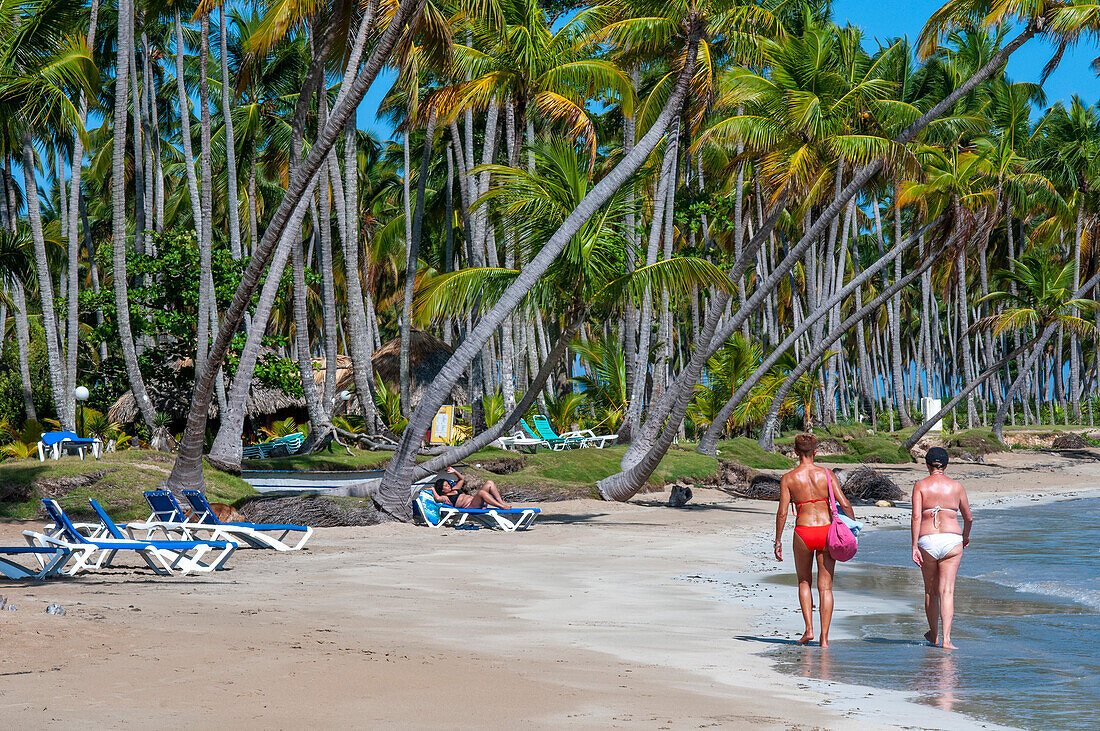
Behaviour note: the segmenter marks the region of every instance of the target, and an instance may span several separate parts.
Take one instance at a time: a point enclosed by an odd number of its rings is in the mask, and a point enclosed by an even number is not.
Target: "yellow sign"
[[[452,441],[454,422],[454,406],[450,405],[443,405],[435,416],[433,420],[429,438],[430,444],[448,444]]]

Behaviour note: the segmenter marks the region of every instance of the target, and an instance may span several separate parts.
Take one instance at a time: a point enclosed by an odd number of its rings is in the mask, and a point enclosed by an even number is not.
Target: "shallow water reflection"
[[[927,629],[919,570],[909,563],[909,531],[889,529],[866,534],[857,560],[837,571],[835,634],[849,639],[834,640],[828,650],[777,644],[765,653],[775,658],[780,669],[794,675],[912,692],[920,703],[1016,727],[1039,729],[1095,729],[1100,713],[1100,558],[1094,533],[1080,528],[1100,512],[1100,499],[1088,499],[980,513],[974,547],[965,554],[956,591],[956,615],[952,633],[959,650],[949,651],[927,645],[922,636]],[[898,608],[851,616],[854,594],[881,600],[872,606]],[[775,583],[794,596],[791,576],[775,576]]]

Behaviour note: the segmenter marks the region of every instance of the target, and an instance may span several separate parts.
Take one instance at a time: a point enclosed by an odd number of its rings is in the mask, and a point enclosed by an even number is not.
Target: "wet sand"
[[[190,577],[158,577],[131,560],[111,571],[35,584],[0,581],[0,592],[20,609],[0,614],[0,711],[8,724],[59,727],[225,723],[248,728],[328,727],[342,724],[412,727],[608,727],[869,728],[896,727],[957,728],[973,725],[963,717],[906,702],[904,694],[795,679],[778,673],[758,654],[801,631],[795,591],[759,581],[761,573],[783,569],[769,556],[775,503],[738,500],[716,490],[699,490],[688,509],[663,508],[667,494],[643,495],[626,504],[580,501],[546,504],[540,522],[528,533],[437,530],[403,525],[317,530],[307,551],[294,554],[239,550],[223,573]],[[1041,453],[1008,453],[987,457],[988,464],[952,466],[977,501],[999,502],[1091,489],[1100,475],[1100,462]],[[744,598],[715,602],[714,587],[690,577],[729,571],[744,577]],[[906,508],[860,508],[860,517],[873,524],[907,519]],[[0,521],[0,541],[18,546],[24,528],[39,528],[41,522]],[[906,491],[921,473],[916,464],[881,468]],[[837,618],[862,610],[837,596]],[[63,617],[43,613],[53,601],[67,608]]]

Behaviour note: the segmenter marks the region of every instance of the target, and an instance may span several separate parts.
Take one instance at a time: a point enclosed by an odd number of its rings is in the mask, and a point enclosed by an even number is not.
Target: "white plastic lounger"
[[[496,527],[508,533],[529,528],[541,512],[540,508],[517,508],[509,509],[489,508],[483,509],[459,508],[446,504],[436,502],[429,491],[420,491],[415,501],[421,516],[429,526],[439,528],[449,526],[456,527],[465,525],[469,519],[491,528]]]
[[[294,546],[289,546],[283,542],[250,527],[234,524],[202,522],[191,520],[177,500],[174,494],[166,490],[156,490],[143,493],[153,512],[146,521],[130,522],[125,527],[132,537],[135,531],[145,531],[150,538],[159,531],[168,538],[178,534],[186,539],[226,540],[237,543],[239,547],[287,551],[300,549],[310,535],[306,535]],[[206,515],[195,510],[191,517]],[[312,533],[312,529],[302,526],[293,526],[294,528],[305,529]],[[277,526],[284,529],[289,526]]]
[[[313,527],[293,524],[262,524],[246,522],[223,522],[219,520],[201,491],[195,490],[182,490],[183,494],[193,508],[191,524],[192,528],[197,524],[225,529],[221,535],[231,536],[232,540],[244,543],[253,548],[268,548],[280,551],[294,551],[302,549],[313,533]],[[297,543],[286,542],[287,536],[295,533],[303,533]]]
[[[110,537],[99,535],[89,537],[83,536],[55,499],[43,499],[43,503],[56,528],[56,533],[49,535],[28,531],[23,532],[31,544],[43,547],[58,546],[72,551],[76,559],[71,569],[63,572],[70,575],[109,566],[115,554],[120,550],[133,550],[138,552],[155,573],[168,576],[175,571],[185,574],[195,571],[211,571],[221,567],[237,547],[235,543],[222,541],[168,541],[136,540],[128,539],[106,514],[95,500],[89,501],[104,521],[103,528]],[[213,562],[202,562],[202,557],[211,550],[221,550]]]
[[[57,546],[51,546],[47,547],[32,545],[17,547],[0,547],[0,575],[10,579],[32,579],[39,580],[59,575],[64,567],[76,552],[67,547]],[[5,557],[15,555],[28,555],[33,556],[37,563],[36,567],[31,568]],[[78,550],[82,553],[92,553],[95,549],[89,546]]]

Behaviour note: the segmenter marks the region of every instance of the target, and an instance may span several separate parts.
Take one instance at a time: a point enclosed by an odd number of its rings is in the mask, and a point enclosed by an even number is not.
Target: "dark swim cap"
[[[942,468],[947,466],[949,462],[949,456],[947,451],[941,447],[933,447],[926,453],[926,463],[930,466]]]

